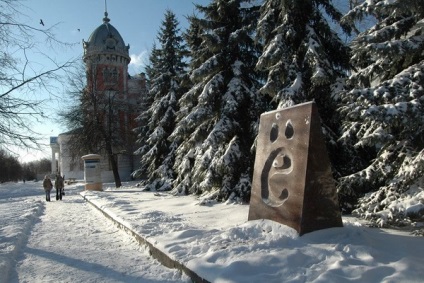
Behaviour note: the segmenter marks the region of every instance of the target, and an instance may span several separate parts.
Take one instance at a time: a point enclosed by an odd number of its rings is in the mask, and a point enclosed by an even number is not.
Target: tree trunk
[[[116,159],[114,155],[112,154],[110,154],[109,157],[110,162],[111,162],[113,174],[114,176],[115,184],[116,188],[118,188],[122,185],[119,173]]]
[[[113,153],[112,147],[110,143],[108,142],[106,146],[106,148],[109,159],[110,164],[111,164],[114,177],[115,184],[116,188],[118,188],[122,185],[118,169],[117,161]]]

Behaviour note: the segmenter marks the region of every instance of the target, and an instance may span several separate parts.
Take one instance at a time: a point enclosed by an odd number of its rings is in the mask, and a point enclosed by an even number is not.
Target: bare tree
[[[31,57],[34,52],[40,53],[39,44],[34,37],[42,35],[45,39],[43,45],[52,48],[56,46],[71,46],[72,44],[61,42],[54,36],[53,30],[55,26],[48,28],[37,28],[27,24],[21,18],[26,16],[20,12],[24,7],[20,0],[0,0],[0,147],[10,151],[12,147],[29,148],[40,148],[40,136],[33,131],[31,121],[38,121],[46,117],[43,107],[47,99],[40,99],[39,92],[43,91],[53,96],[53,82],[61,79],[60,72],[73,64],[71,60],[60,64],[46,54],[41,54],[49,61],[51,66],[47,69],[43,66],[38,67]]]
[[[136,112],[135,105],[126,99],[124,94],[116,90],[110,89],[99,91],[94,87],[99,83],[95,80],[100,76],[96,73],[87,73],[83,65],[79,64],[69,76],[69,85],[70,105],[64,110],[59,113],[62,123],[69,129],[72,136],[72,143],[69,145],[71,158],[75,160],[88,152],[106,155],[113,173],[116,187],[121,187],[121,181],[118,169],[117,159],[119,154],[125,154],[131,158],[135,149],[134,147],[136,135],[131,129],[135,127],[132,123],[132,119],[123,119],[122,113],[128,114]],[[93,78],[91,85],[87,85],[86,76]],[[94,68],[93,68],[93,72],[102,72]]]
[[[64,97],[63,102],[65,106],[58,112],[59,122],[69,131],[66,133],[72,135],[72,142],[67,145],[67,158],[69,158],[69,162],[73,163],[73,167],[77,165],[81,160],[81,156],[85,155],[89,153],[97,152],[95,141],[99,140],[96,138],[92,138],[89,134],[91,130],[84,127],[86,117],[83,111],[84,105],[88,104],[85,100],[86,79],[85,68],[80,59],[73,67],[68,70],[67,75],[67,92],[68,96]]]

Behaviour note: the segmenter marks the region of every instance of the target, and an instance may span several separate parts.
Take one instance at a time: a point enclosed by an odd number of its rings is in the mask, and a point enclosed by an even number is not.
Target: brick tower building
[[[130,175],[134,169],[136,161],[133,157],[134,141],[129,138],[136,125],[135,119],[140,113],[140,107],[142,100],[147,93],[146,80],[143,74],[132,77],[128,73],[128,66],[130,62],[129,49],[117,29],[111,25],[107,12],[105,12],[102,24],[94,30],[87,41],[83,41],[84,54],[83,59],[85,66],[87,83],[84,95],[92,96],[100,107],[108,107],[107,111],[99,112],[93,111],[97,116],[92,119],[97,119],[100,113],[108,113],[102,119],[109,130],[113,131],[115,135],[120,137],[123,141],[118,148],[114,147],[114,152],[119,153],[116,158],[120,176],[123,181],[130,179]],[[83,169],[82,162],[71,157],[69,144],[72,140],[72,131],[58,135],[57,139],[51,139],[52,157],[52,172],[60,171],[66,178],[83,179]],[[105,151],[102,160],[102,182],[113,182],[111,163]],[[89,116],[91,109],[84,109]]]

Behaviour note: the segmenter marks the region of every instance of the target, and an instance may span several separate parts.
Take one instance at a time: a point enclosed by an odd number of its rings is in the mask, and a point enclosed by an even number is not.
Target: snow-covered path
[[[22,241],[22,246],[18,254],[15,268],[10,275],[9,282],[187,282],[187,278],[182,276],[175,270],[167,269],[151,258],[145,248],[140,246],[129,236],[117,228],[107,219],[83,200],[79,194],[80,189],[71,187],[66,190],[67,194],[62,201],[56,201],[52,193],[52,202],[41,201],[40,218],[36,220],[26,241]],[[42,199],[43,195],[36,196]]]

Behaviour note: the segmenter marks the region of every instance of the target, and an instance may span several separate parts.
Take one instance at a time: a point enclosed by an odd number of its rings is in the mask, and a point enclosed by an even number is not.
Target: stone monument
[[[315,102],[309,102],[290,107],[261,114],[256,154],[248,220],[269,219],[294,228],[300,235],[320,229],[343,226],[339,206],[337,193],[331,171],[330,163],[322,133],[319,114]]]

